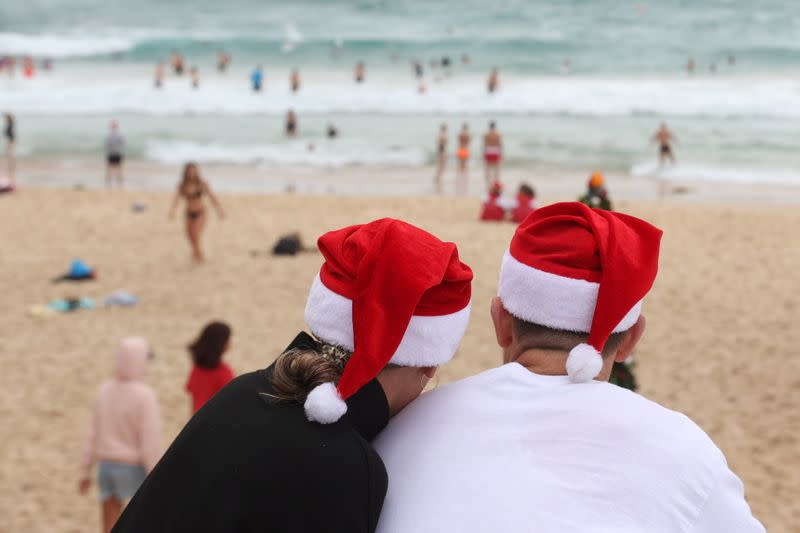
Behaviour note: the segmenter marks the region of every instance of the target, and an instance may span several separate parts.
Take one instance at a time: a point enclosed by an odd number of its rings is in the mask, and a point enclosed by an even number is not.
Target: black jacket
[[[386,396],[375,379],[348,400],[348,413],[336,423],[324,425],[307,421],[303,406],[275,402],[271,397],[271,367],[237,377],[219,392],[192,417],[132,499],[114,528],[112,533],[211,532],[322,532],[363,533],[374,532],[387,489],[387,474],[382,461],[369,443],[388,422],[389,412]],[[302,332],[291,345],[308,347],[314,340]]]

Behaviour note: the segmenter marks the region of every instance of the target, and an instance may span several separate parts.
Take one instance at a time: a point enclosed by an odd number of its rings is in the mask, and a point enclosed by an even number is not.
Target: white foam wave
[[[283,74],[267,72],[266,92],[259,94],[250,92],[245,74],[241,79],[204,80],[200,90],[192,91],[185,80],[169,79],[163,91],[153,91],[149,76],[140,70],[126,78],[98,80],[95,72],[69,78],[58,72],[46,78],[13,83],[0,79],[0,99],[10,108],[29,113],[91,113],[124,111],[157,114],[207,113],[250,114],[257,113],[282,114],[290,107],[302,113],[321,113],[470,114],[474,113],[563,114],[598,116],[623,116],[637,114],[651,114],[663,116],[754,117],[800,117],[800,80],[780,79],[676,80],[619,80],[553,78],[535,79],[506,79],[500,94],[486,95],[483,79],[459,79],[430,84],[426,94],[417,94],[415,82],[405,78],[383,78],[376,73],[368,78],[368,83],[358,86],[352,83],[349,73],[325,73],[325,77],[308,75],[302,91],[293,95]]]
[[[132,49],[137,44],[136,40],[116,37],[86,37],[74,35],[33,35],[2,32],[0,36],[0,54],[54,58],[85,57],[122,52]]]
[[[649,161],[635,164],[630,168],[631,176],[652,178],[682,182],[702,181],[749,184],[763,184],[800,185],[800,174],[784,169],[745,168],[731,168],[708,166],[701,163],[683,163],[673,166],[660,167],[656,162]]]
[[[199,143],[187,141],[152,141],[146,142],[145,155],[147,159],[170,164],[181,164],[187,161],[196,161],[200,163],[227,163],[247,165],[269,164],[286,165],[304,165],[327,168],[338,168],[347,166],[362,165],[418,166],[426,164],[427,157],[423,150],[406,147],[384,147],[337,140],[313,143],[313,150],[309,149],[309,142],[293,141],[277,144],[245,145],[231,145],[219,143]]]

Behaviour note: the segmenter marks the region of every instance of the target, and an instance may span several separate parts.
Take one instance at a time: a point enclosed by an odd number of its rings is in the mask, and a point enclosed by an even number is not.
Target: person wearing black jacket
[[[383,219],[365,225],[353,226],[324,234],[317,243],[326,260],[311,289],[305,315],[313,336],[302,331],[270,367],[237,377],[207,402],[190,420],[139,489],[114,527],[113,533],[208,532],[315,532],[370,533],[375,530],[388,485],[386,469],[370,443],[393,416],[420,394],[437,367],[451,358],[466,328],[470,307],[471,269],[459,261],[456,247],[402,221]]]

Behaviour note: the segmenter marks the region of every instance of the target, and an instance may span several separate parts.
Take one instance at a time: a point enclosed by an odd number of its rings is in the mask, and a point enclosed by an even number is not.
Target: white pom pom
[[[569,376],[574,383],[582,383],[587,382],[593,379],[599,374],[602,369],[603,361],[599,352],[592,346],[582,342],[571,350],[567,359],[566,366],[567,372]]]
[[[329,424],[337,421],[347,412],[347,406],[340,396],[334,384],[330,382],[326,382],[315,387],[308,395],[304,404],[304,409],[308,420],[324,424]]]

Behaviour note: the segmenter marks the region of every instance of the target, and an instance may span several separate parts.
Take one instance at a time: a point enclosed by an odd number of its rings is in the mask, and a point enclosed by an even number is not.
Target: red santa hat
[[[572,349],[567,360],[567,371],[573,382],[584,382],[594,379],[602,369],[601,353],[608,338],[612,333],[626,331],[634,325],[640,316],[643,298],[653,285],[657,272],[661,230],[635,217],[592,208],[576,202],[551,205],[534,211],[519,226],[503,259],[499,285],[499,296],[505,309],[514,316],[524,321],[556,329],[588,333],[588,341]]]
[[[305,410],[309,420],[325,423],[336,422],[346,411],[345,400],[378,375],[388,363],[404,366],[426,367],[442,365],[452,358],[465,331],[470,313],[472,270],[460,261],[455,243],[444,242],[411,224],[388,218],[327,233],[317,241],[325,260],[312,285],[305,312],[305,319],[312,333],[323,342],[344,348],[352,353],[336,386],[331,383],[320,385],[311,391],[305,403]]]

